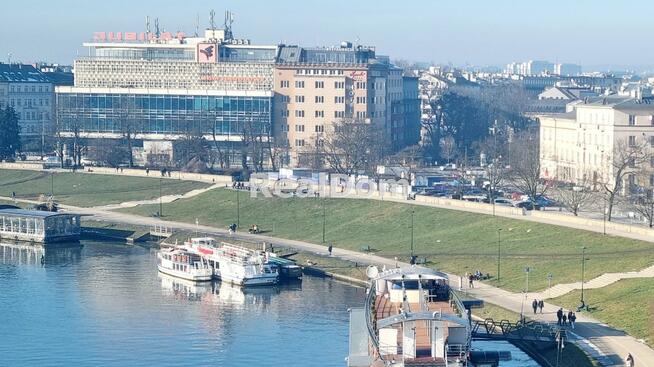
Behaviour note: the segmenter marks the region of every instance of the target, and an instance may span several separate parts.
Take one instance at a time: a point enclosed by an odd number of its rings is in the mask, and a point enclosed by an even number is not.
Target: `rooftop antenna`
[[[148,16],[147,15],[145,19],[146,25],[145,23],[146,27],[146,33],[149,34],[151,33],[150,21],[150,17]]]
[[[11,64],[11,61],[12,53],[10,52],[7,54],[8,64]]]
[[[158,17],[156,18],[155,19],[155,34],[157,39],[159,39],[160,35],[160,28],[159,21]]]
[[[213,32],[215,29],[215,12],[212,8],[212,10],[210,10],[210,28]]]
[[[198,12],[196,15],[196,22],[195,33],[195,37],[199,37],[199,27],[200,17]]]
[[[226,38],[232,39],[230,38],[234,37],[232,35],[232,25],[234,21],[234,13],[233,13],[228,10],[226,11],[225,12],[225,18],[224,22],[225,34]]]

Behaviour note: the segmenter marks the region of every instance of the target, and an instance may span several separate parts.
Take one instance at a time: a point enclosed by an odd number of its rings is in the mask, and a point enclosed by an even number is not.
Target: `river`
[[[84,241],[80,245],[43,248],[29,245],[0,245],[0,336],[0,366],[40,365],[45,366],[127,366],[134,365],[179,366],[344,366],[347,354],[348,326],[348,308],[362,304],[365,290],[329,279],[306,276],[301,283],[265,288],[244,289],[216,282],[198,285],[159,274],[156,269],[156,259],[154,250],[112,242]],[[508,344],[497,349],[520,353],[514,346]],[[535,365],[523,359],[519,366]]]

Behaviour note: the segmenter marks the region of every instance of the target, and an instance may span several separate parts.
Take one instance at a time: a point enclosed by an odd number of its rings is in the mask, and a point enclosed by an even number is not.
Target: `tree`
[[[540,163],[538,137],[533,133],[528,131],[520,134],[514,145],[514,151],[509,173],[511,179],[514,185],[525,194],[529,196],[530,200],[535,200],[539,195],[544,195],[548,187],[547,183],[540,177],[541,170]]]
[[[636,194],[631,196],[631,201],[633,209],[647,220],[648,225],[650,228],[654,227],[654,197],[652,189],[648,189]]]
[[[592,201],[595,196],[592,187],[592,183],[589,174],[584,174],[577,184],[572,186],[561,186],[554,189],[553,194],[554,199],[558,202],[575,216],[577,216],[582,207],[591,201]]]
[[[12,107],[9,106],[4,109],[0,109],[0,159],[4,160],[9,159],[13,159],[18,151],[21,149],[20,128],[17,115],[15,111]]]
[[[242,138],[241,161],[243,169],[246,173],[245,176],[249,175],[250,167],[248,163],[248,158],[250,159],[251,165],[255,172],[261,172],[264,168],[266,153],[269,149],[268,141],[272,138],[270,134],[270,130],[261,125],[261,124],[250,119],[246,119],[243,124],[242,131]]]
[[[456,147],[456,143],[454,139],[450,134],[440,140],[440,154],[445,160],[446,158],[448,165],[456,155],[457,148]]]
[[[128,95],[121,95],[120,100],[120,107],[118,110],[118,121],[120,125],[120,131],[127,146],[128,160],[128,165],[130,168],[134,166],[133,147],[136,136],[140,131],[141,124],[140,119],[136,116],[137,110],[134,99]]]
[[[340,174],[355,174],[361,171],[371,173],[375,172],[375,167],[382,161],[386,151],[385,136],[382,130],[371,124],[364,121],[356,120],[343,120],[335,123],[330,127],[330,131],[326,132],[320,149],[325,163],[327,167]]]
[[[111,167],[117,167],[128,159],[128,153],[126,147],[118,141],[111,139],[95,139],[93,145],[89,147],[89,157],[93,160]]]
[[[637,167],[648,161],[648,142],[644,139],[633,139],[633,141],[618,140],[613,150],[613,158],[609,166],[611,169],[612,175],[605,177],[603,187],[607,195],[607,219],[611,222],[616,197],[624,188],[624,181],[628,176],[633,175],[637,172]],[[633,189],[628,186],[627,190]]]
[[[184,136],[176,142],[174,155],[177,165],[183,170],[191,172],[207,172],[207,159],[209,156],[208,151],[209,147],[207,142],[204,138],[197,126],[194,128],[189,126]]]

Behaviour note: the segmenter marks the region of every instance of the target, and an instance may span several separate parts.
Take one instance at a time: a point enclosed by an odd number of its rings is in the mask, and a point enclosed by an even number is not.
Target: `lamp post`
[[[54,197],[54,174],[56,173],[52,172],[51,175],[51,197]]]
[[[323,216],[322,225],[322,243],[325,244],[325,240],[326,224],[326,215],[325,200],[326,199],[322,198],[322,212]]]
[[[414,254],[414,209],[412,209],[411,212],[411,261],[413,264]]]
[[[237,228],[240,228],[240,195],[238,187],[236,190],[237,208],[237,220],[236,225],[237,223]]]
[[[528,266],[527,265],[524,269],[524,270],[526,274],[526,281],[525,294],[525,298],[527,297],[529,286],[529,279],[530,267]]]
[[[586,248],[584,245],[582,248],[582,264],[581,285],[581,292],[580,309],[583,309],[585,306],[584,292],[585,272],[585,252]]]
[[[162,194],[162,178],[159,178],[159,217],[163,217],[163,211]]]
[[[501,258],[501,228],[499,228],[497,229],[498,237],[498,248],[497,267],[497,279],[498,283],[500,282]]]

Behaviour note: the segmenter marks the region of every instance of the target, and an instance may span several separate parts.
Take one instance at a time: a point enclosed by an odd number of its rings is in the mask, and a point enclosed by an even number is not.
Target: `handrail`
[[[372,307],[374,303],[376,296],[376,292],[375,281],[371,279],[371,284],[369,288],[365,303],[365,313],[367,329],[373,345],[379,356],[379,358],[383,360],[383,356],[379,352],[379,340],[377,335],[375,331],[375,327],[373,323]]]

